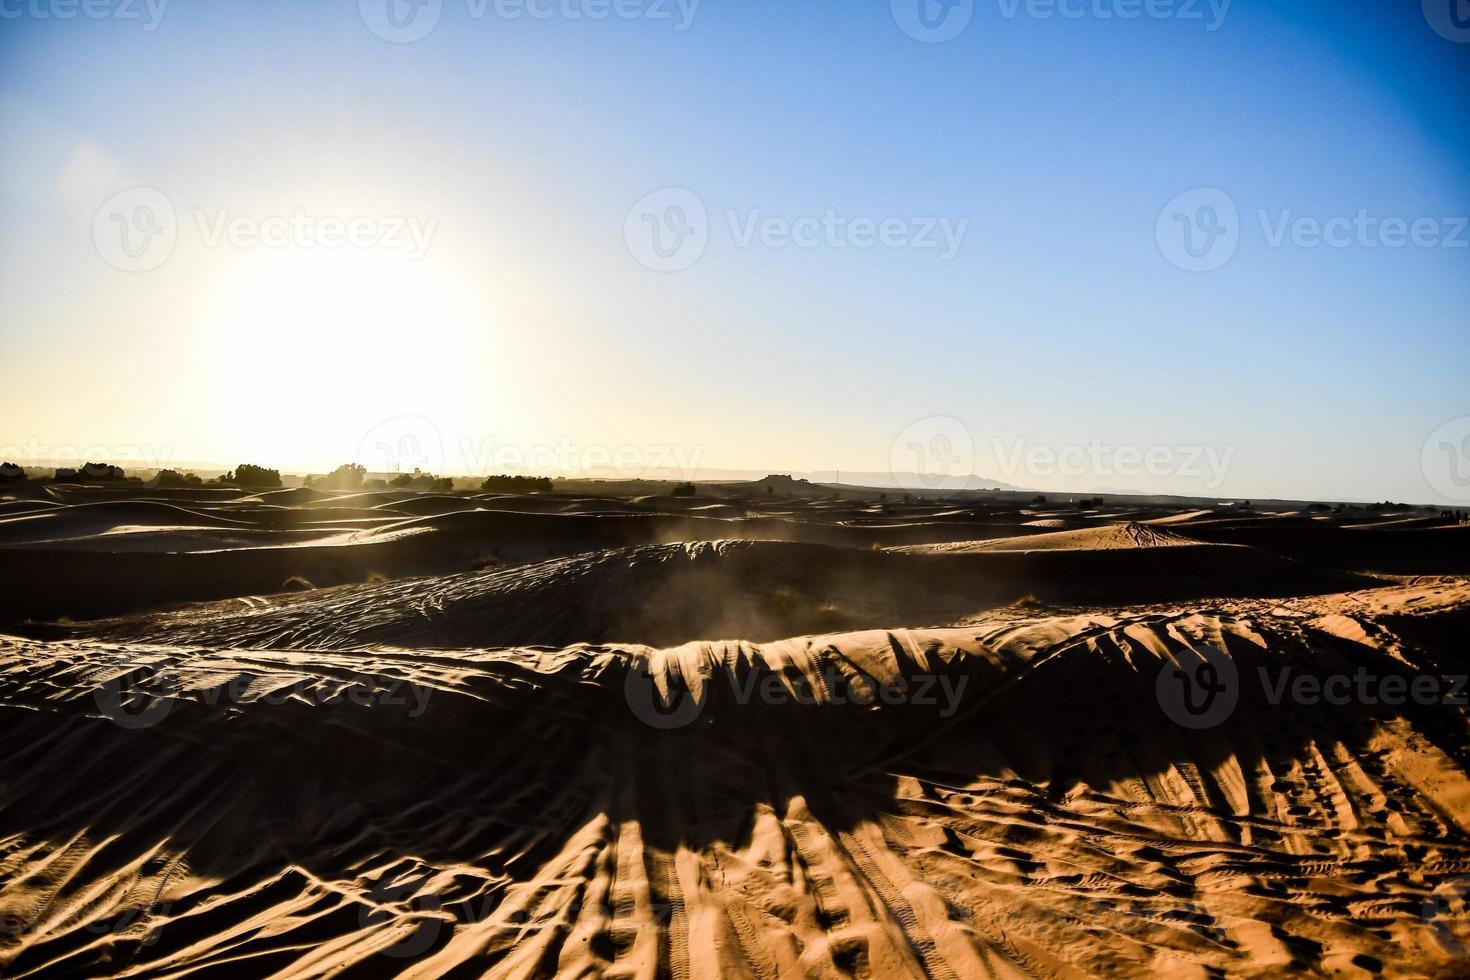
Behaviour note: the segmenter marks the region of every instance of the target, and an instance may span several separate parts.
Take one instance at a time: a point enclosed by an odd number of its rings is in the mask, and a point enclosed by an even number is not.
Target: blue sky
[[[1043,3],[976,2],[955,38],[932,44],[903,32],[902,4],[623,0],[625,14],[589,19],[597,0],[560,0],[514,19],[463,0],[442,0],[432,31],[406,44],[374,35],[375,3],[171,2],[161,9],[94,0],[93,15],[60,19],[66,0],[0,3],[0,350],[13,396],[0,402],[0,444],[46,454],[67,446],[165,458],[321,468],[349,458],[385,419],[426,419],[442,442],[436,469],[470,472],[516,447],[637,447],[634,470],[670,446],[709,469],[886,471],[912,441],[956,447],[947,464],[1037,489],[1466,502],[1470,492],[1435,471],[1441,430],[1470,414],[1470,234],[1457,221],[1470,213],[1470,45],[1437,33],[1420,4],[1067,2],[1065,18]],[[100,240],[119,194],[143,186],[164,195],[177,240],[159,265],[129,272]],[[673,272],[647,268],[635,204],[672,187],[703,205],[704,250]],[[1207,255],[1207,272],[1184,269],[1166,206],[1199,188],[1215,189],[1236,209],[1234,252]],[[336,248],[312,236],[330,218],[372,220],[372,243]],[[1314,243],[1310,224],[1362,214],[1374,223],[1337,246]],[[832,213],[843,225],[804,248],[782,236]],[[893,244],[856,245],[851,220],[893,223]],[[1064,472],[1023,462],[1067,451],[1089,446],[1088,465]],[[1420,222],[1419,242],[1388,248],[1377,224]],[[925,245],[924,227],[964,228],[953,256]],[[395,228],[410,217],[433,232],[419,255]],[[1117,456],[1164,449],[1155,472],[1131,471]],[[301,214],[283,245],[247,240]],[[1200,473],[1185,457],[1205,447],[1229,465]],[[246,237],[210,241],[210,228],[234,219]],[[1205,221],[1198,196],[1182,198],[1183,221]],[[740,235],[766,221],[773,237]]]

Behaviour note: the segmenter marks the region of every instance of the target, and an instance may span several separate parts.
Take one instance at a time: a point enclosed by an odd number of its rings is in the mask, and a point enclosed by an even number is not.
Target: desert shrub
[[[233,471],[228,472],[219,478],[219,482],[243,487],[258,488],[278,488],[282,485],[279,471],[251,464],[241,464]]]
[[[154,480],[158,487],[196,487],[204,485],[202,478],[193,473],[180,473],[173,469],[161,469]]]
[[[317,481],[315,485],[322,489],[356,490],[361,488],[366,472],[365,467],[359,464],[343,464],[324,477]]]
[[[695,485],[691,482],[686,482],[677,483],[671,491],[671,496],[678,497],[690,497],[695,495],[696,491]]]
[[[103,463],[95,463],[89,461],[83,465],[77,473],[77,478],[83,480],[100,480],[107,481],[124,479],[125,473],[121,467]]]
[[[414,478],[412,474],[400,474],[392,478],[389,482],[389,486],[396,488],[404,488],[408,486]]]
[[[487,492],[523,493],[540,492],[551,492],[554,486],[549,478],[505,475],[488,476],[482,483],[480,489]]]
[[[17,464],[10,462],[0,463],[0,482],[18,482],[26,480],[26,475],[23,469]]]
[[[453,479],[448,477],[434,478],[431,490],[438,492],[448,492],[453,490]]]

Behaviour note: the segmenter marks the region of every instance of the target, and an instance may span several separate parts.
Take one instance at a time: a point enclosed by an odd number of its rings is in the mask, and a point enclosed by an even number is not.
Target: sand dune
[[[981,551],[1001,551],[1100,550],[1198,546],[1202,543],[1171,531],[1135,522],[1102,526],[1060,530],[1048,533],[1036,533],[1013,537],[920,546],[909,549],[931,553],[969,553]]]
[[[392,508],[416,509],[405,494],[374,492],[305,499],[294,508],[265,502],[274,495],[252,495],[229,505],[181,505],[121,500],[74,505],[0,520],[0,553],[9,552],[0,567],[0,623],[27,618],[88,617],[156,607],[162,604],[282,591],[292,579],[323,587],[367,580],[470,570],[492,563],[522,563],[642,544],[749,539],[796,542],[864,549],[882,545],[1012,535],[1027,530],[993,520],[887,523],[867,527],[761,514],[735,519],[645,510],[609,511],[599,503],[584,512],[585,501],[561,499],[557,510],[498,511],[469,496],[466,508],[450,511],[432,494],[424,515],[396,514]],[[1003,590],[1013,599],[1025,591]]]
[[[1249,519],[1190,522],[1186,531],[1190,537],[1213,542],[1252,545],[1308,561],[1377,572],[1408,574],[1470,574],[1470,525],[1453,525],[1437,520],[1429,526],[1351,526],[1299,517],[1269,517]]]
[[[1158,562],[1109,547],[1092,550],[1042,549],[1036,556],[997,549],[873,551],[775,541],[721,541],[597,549],[543,562],[274,596],[257,596],[56,628],[26,627],[39,635],[85,636],[170,643],[324,649],[370,644],[428,647],[543,645],[618,641],[662,646],[700,638],[768,639],[821,630],[952,624],[1026,596],[1055,604],[1101,603],[1125,594],[1141,601],[1228,595],[1296,595],[1367,582],[1349,575],[1308,573],[1295,563],[1239,546],[1202,545],[1170,539],[1161,546],[1173,560]],[[1062,534],[1072,543],[1114,539],[1089,532]]]
[[[1440,522],[1113,507],[1089,511],[927,502],[288,491],[186,495],[76,488],[15,501],[0,516],[0,976],[589,976],[658,977],[1230,975],[1461,976],[1470,957],[1470,712],[1463,703],[1470,580],[1454,574],[1463,530]],[[1319,696],[1361,676],[1372,686],[1343,700]],[[1430,683],[1433,697],[1384,697]]]
[[[139,500],[94,503],[47,509],[0,519],[0,547],[30,544],[48,544],[89,539],[121,527],[246,528],[248,524],[240,520],[213,515],[171,504]]]
[[[0,910],[23,928],[0,945],[5,974],[234,970],[261,973],[543,974],[1053,976],[1129,972],[1376,972],[1455,976],[1467,936],[1459,885],[1470,872],[1470,798],[1463,708],[1337,710],[1273,706],[1247,685],[1232,715],[1212,730],[1183,730],[1161,712],[1154,678],[1191,643],[1218,646],[1240,673],[1285,665],[1320,674],[1365,664],[1385,673],[1440,669],[1463,654],[1410,644],[1381,623],[1379,609],[1425,620],[1470,609],[1463,581],[1425,596],[1382,597],[1373,612],[1352,596],[1299,600],[1273,614],[1253,608],[1004,620],[963,630],[863,632],[775,641],[497,651],[308,653],[0,639],[3,877]],[[853,695],[903,684],[906,703],[852,704]],[[917,683],[932,677],[936,704],[918,704]],[[769,683],[785,695],[744,699]]]

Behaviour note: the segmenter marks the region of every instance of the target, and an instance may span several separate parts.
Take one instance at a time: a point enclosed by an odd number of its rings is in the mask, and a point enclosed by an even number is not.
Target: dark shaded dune
[[[738,505],[718,503],[706,503],[689,508],[687,512],[698,516],[728,519],[737,519],[745,516],[746,508]]]
[[[184,551],[111,552],[23,546],[0,550],[0,621],[15,624],[25,619],[82,618],[156,607],[172,603],[279,592],[297,578],[317,587],[364,581],[373,576],[421,575],[472,567],[488,558],[488,547],[480,542],[456,543],[424,534],[380,541],[349,540],[342,543]]]
[[[627,501],[586,498],[571,498],[561,495],[527,495],[492,493],[473,494],[470,499],[476,500],[489,509],[533,513],[563,513],[570,507],[591,509],[600,506],[625,509],[643,509]]]
[[[331,492],[317,500],[319,506],[334,508],[367,509],[411,499],[418,493],[410,490],[394,490],[390,491],[373,491]]]
[[[722,541],[590,550],[573,557],[476,572],[342,588],[241,603],[229,602],[69,627],[60,634],[171,643],[336,650],[372,644],[424,647],[540,645],[617,641],[656,645],[729,637],[759,640],[838,628],[947,624],[1027,595],[1051,604],[1163,601],[1203,596],[1308,594],[1371,584],[1348,575],[1313,575],[1294,563],[1241,547],[1199,545],[1134,551],[934,554],[849,550],[820,545],[760,541]]]
[[[462,496],[453,496],[433,494],[423,494],[400,500],[379,504],[374,508],[377,512],[413,516],[428,516],[474,510],[479,509],[480,503],[474,499]]]
[[[81,554],[104,555],[131,553],[162,555],[297,548],[338,543],[338,539],[356,532],[354,527],[308,527],[285,529],[250,527],[122,527],[105,534],[24,544],[12,548],[0,547],[0,554],[9,557],[13,551],[29,552],[37,548],[60,554]]]
[[[1158,700],[1159,677],[1193,645],[1212,645],[1243,679],[1262,667],[1326,673],[1366,664],[1383,673],[1428,669],[1440,654],[1396,635],[1355,599],[1298,600],[1280,616],[1254,608],[1003,620],[965,630],[860,632],[770,642],[452,652],[291,653],[0,639],[0,916],[19,926],[0,933],[0,971],[7,976],[218,973],[457,976],[632,975],[661,977],[1214,975],[1333,974],[1358,956],[1390,975],[1453,976],[1470,920],[1435,913],[1470,868],[1467,713],[1457,706],[1318,708],[1275,705],[1248,684],[1220,724],[1199,731],[1175,723]],[[1413,619],[1420,607],[1401,601],[1379,611]],[[1437,612],[1470,602],[1463,586]]]
[[[296,507],[331,499],[332,495],[326,492],[306,487],[295,487],[261,492],[241,502],[256,502],[279,507]]]
[[[1034,525],[1025,528],[1027,533],[1018,536],[944,544],[905,549],[917,553],[962,553],[999,552],[1136,550],[1178,547],[1214,547],[1165,528],[1133,522],[1056,530]]]
[[[248,605],[226,602],[69,628],[67,633],[172,643],[311,649],[340,649],[377,644],[420,647],[542,645],[616,641],[663,645],[699,638],[738,637],[760,640],[819,630],[897,622],[947,623],[994,601],[1001,584],[987,581],[984,568],[950,559],[847,551],[819,545],[744,541],[720,541],[608,549],[528,565],[282,596]]]
[[[1470,574],[1470,525],[1349,527],[1305,518],[1282,518],[1254,520],[1202,521],[1188,524],[1185,533],[1199,540],[1248,545],[1301,560],[1363,571],[1402,574]]]
[[[44,485],[44,492],[54,499],[67,504],[84,504],[149,499],[157,502],[184,505],[203,502],[222,503],[241,499],[247,496],[249,491],[228,487],[150,487],[134,485],[80,484],[63,484],[49,483]]]
[[[0,500],[0,518],[15,516],[46,511],[65,506],[57,501],[46,499],[15,499],[13,500]]]
[[[1339,518],[1337,522],[1340,526],[1347,528],[1394,528],[1399,529],[1452,527],[1458,525],[1458,519],[1436,516],[1411,517],[1397,516],[1385,516],[1360,520]]]
[[[399,520],[360,532],[338,529],[330,543],[300,543],[283,530],[292,546],[208,549],[209,540],[173,532],[137,542],[146,549],[128,551],[116,544],[109,553],[107,540],[77,532],[75,547],[57,547],[34,541],[54,533],[31,528],[14,536],[30,542],[0,546],[0,621],[14,624],[22,619],[87,618],[174,603],[278,592],[294,577],[319,587],[364,581],[373,576],[395,577],[462,571],[490,562],[523,562],[643,543],[689,539],[714,540],[731,536],[731,522],[663,515],[550,515],[478,511]],[[220,527],[218,542],[228,542],[231,534],[248,546],[251,524],[199,515],[185,520],[182,511],[158,511],[166,505],[107,504],[53,512],[75,530],[85,522],[100,527],[145,520]],[[53,516],[48,514],[0,521],[0,536],[7,527]],[[94,510],[110,510],[108,514],[76,518],[72,512]],[[313,535],[332,531],[319,521]],[[790,527],[775,527],[784,537],[792,534]]]
[[[75,505],[0,519],[0,547],[70,539],[90,538],[123,526],[216,528],[229,529],[248,527],[247,522],[172,504],[143,500],[122,500]],[[106,548],[105,542],[99,542],[98,547]]]
[[[770,517],[751,517],[742,522],[744,527],[796,540],[816,540],[858,548],[930,544],[999,538],[1026,534],[1033,530],[1017,523],[937,520],[907,520],[890,517],[857,523],[847,522],[829,524],[807,519],[785,519]],[[783,527],[795,529],[786,535],[780,533]]]
[[[540,513],[480,509],[393,520],[389,509],[416,498],[411,493],[385,503],[374,493],[343,495],[294,508],[254,502],[206,512],[150,502],[116,502],[76,506],[0,520],[0,620],[89,618],[174,603],[278,592],[294,577],[321,588],[369,579],[466,571],[487,563],[516,564],[637,545],[740,538],[835,546],[862,552],[877,547],[1046,535],[1049,529],[981,520],[917,522],[859,526],[765,516],[729,520],[693,514],[629,513]],[[1353,587],[1359,583],[1338,573],[1319,573],[1253,549],[1200,545],[1172,554],[1122,555],[1091,552],[952,556],[954,584],[945,586],[945,594],[966,594],[974,610],[1030,594],[1050,603],[1139,602],[1207,595],[1286,595]],[[888,622],[931,623],[928,612],[955,606],[915,602],[901,618]],[[431,508],[472,498],[427,496]],[[867,569],[871,560],[849,555],[833,559]],[[147,533],[105,534],[120,526],[145,529]],[[833,586],[823,591],[841,604],[843,590]],[[897,612],[908,595],[882,607]]]
[[[632,543],[686,540],[712,540],[731,536],[732,522],[647,513],[613,514],[576,514],[501,511],[488,508],[404,520],[374,530],[364,539],[380,539],[400,536],[429,535],[463,541],[475,540],[495,543],[498,556],[518,561]]]
[[[1253,547],[1202,543],[1169,529],[1134,523],[1057,531],[1036,527],[1026,536],[914,546],[898,549],[901,553],[932,556],[979,563],[993,578],[1007,580],[1016,591],[1052,604],[1129,603],[1177,600],[1207,596],[1235,597],[1308,595],[1378,585],[1377,581],[1338,569],[1323,569]]]
[[[403,520],[403,515],[377,508],[336,507],[315,505],[305,505],[290,507],[267,505],[243,505],[219,510],[223,514],[261,527],[276,528],[309,527],[315,525],[334,525],[369,529]]]

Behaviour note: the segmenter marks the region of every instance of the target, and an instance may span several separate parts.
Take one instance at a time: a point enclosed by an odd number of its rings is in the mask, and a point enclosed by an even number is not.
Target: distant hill
[[[853,472],[845,471],[828,473],[806,473],[801,475],[816,483],[891,489],[920,492],[996,490],[1020,492],[1028,489],[993,478],[971,474],[940,477],[935,474],[922,474],[911,472]]]

